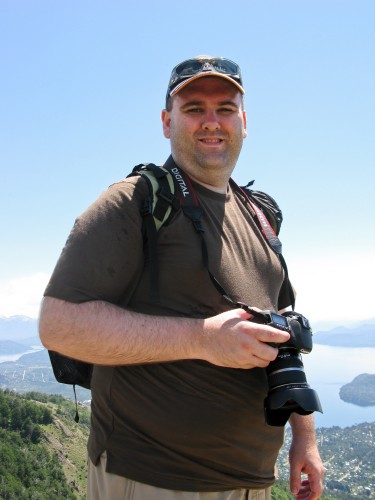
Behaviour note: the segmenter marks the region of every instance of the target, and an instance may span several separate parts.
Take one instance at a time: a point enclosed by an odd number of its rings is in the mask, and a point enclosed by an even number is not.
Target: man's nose
[[[220,123],[216,113],[214,112],[209,112],[204,115],[203,123],[202,121],[202,127],[204,130],[208,130],[212,131],[220,129]]]

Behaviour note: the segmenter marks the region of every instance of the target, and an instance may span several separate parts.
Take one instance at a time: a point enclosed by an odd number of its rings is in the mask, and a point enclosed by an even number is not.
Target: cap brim
[[[195,80],[205,77],[219,77],[225,79],[237,87],[242,94],[246,94],[244,88],[237,82],[229,76],[224,74],[211,71],[212,72],[203,72],[186,79],[176,86],[169,94],[171,97],[175,95],[182,89]]]

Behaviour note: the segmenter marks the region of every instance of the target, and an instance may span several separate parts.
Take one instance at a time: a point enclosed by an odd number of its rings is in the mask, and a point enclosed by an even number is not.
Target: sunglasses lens
[[[195,75],[197,73],[201,70],[204,64],[200,61],[199,61],[189,60],[191,61],[186,61],[175,68],[175,76],[181,78]]]
[[[215,70],[221,73],[233,76],[239,76],[240,74],[239,67],[234,63],[228,60],[224,60],[216,59],[214,63],[213,61],[212,67],[213,66]]]
[[[229,60],[225,59],[203,59],[201,60],[189,60],[182,63],[177,66],[174,70],[173,74],[172,81],[175,81],[180,78],[184,78],[188,77],[193,76],[201,71],[205,68],[205,65],[208,65],[208,67],[212,67],[215,71],[232,76],[236,76],[240,79],[240,72],[239,68],[236,64]]]

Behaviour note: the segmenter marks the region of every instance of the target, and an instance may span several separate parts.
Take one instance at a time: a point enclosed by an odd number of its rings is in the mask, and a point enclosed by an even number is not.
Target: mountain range
[[[317,344],[345,347],[375,347],[375,323],[364,324],[351,328],[340,326],[327,331],[320,331],[315,333],[313,337],[314,344]]]
[[[7,318],[0,317],[0,356],[23,353],[36,347],[42,347],[38,333],[38,322],[36,319],[18,315]]]

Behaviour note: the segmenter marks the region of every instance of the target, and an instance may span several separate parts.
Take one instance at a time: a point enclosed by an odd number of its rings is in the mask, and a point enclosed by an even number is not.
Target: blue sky
[[[255,178],[255,188],[269,192],[278,201],[284,212],[282,239],[291,276],[298,291],[297,308],[314,321],[347,321],[375,317],[374,284],[375,132],[375,3],[371,0],[240,0],[232,5],[220,0],[213,4],[195,0],[187,2],[141,1],[75,1],[1,0],[0,5],[0,159],[1,175],[0,316],[23,314],[36,317],[43,288],[53,268],[76,216],[84,210],[109,184],[125,176],[136,163],[149,162],[162,163],[169,154],[169,144],[162,134],[160,116],[170,72],[175,63],[199,54],[230,57],[241,65],[245,89],[249,132],[233,178],[241,184]]]

